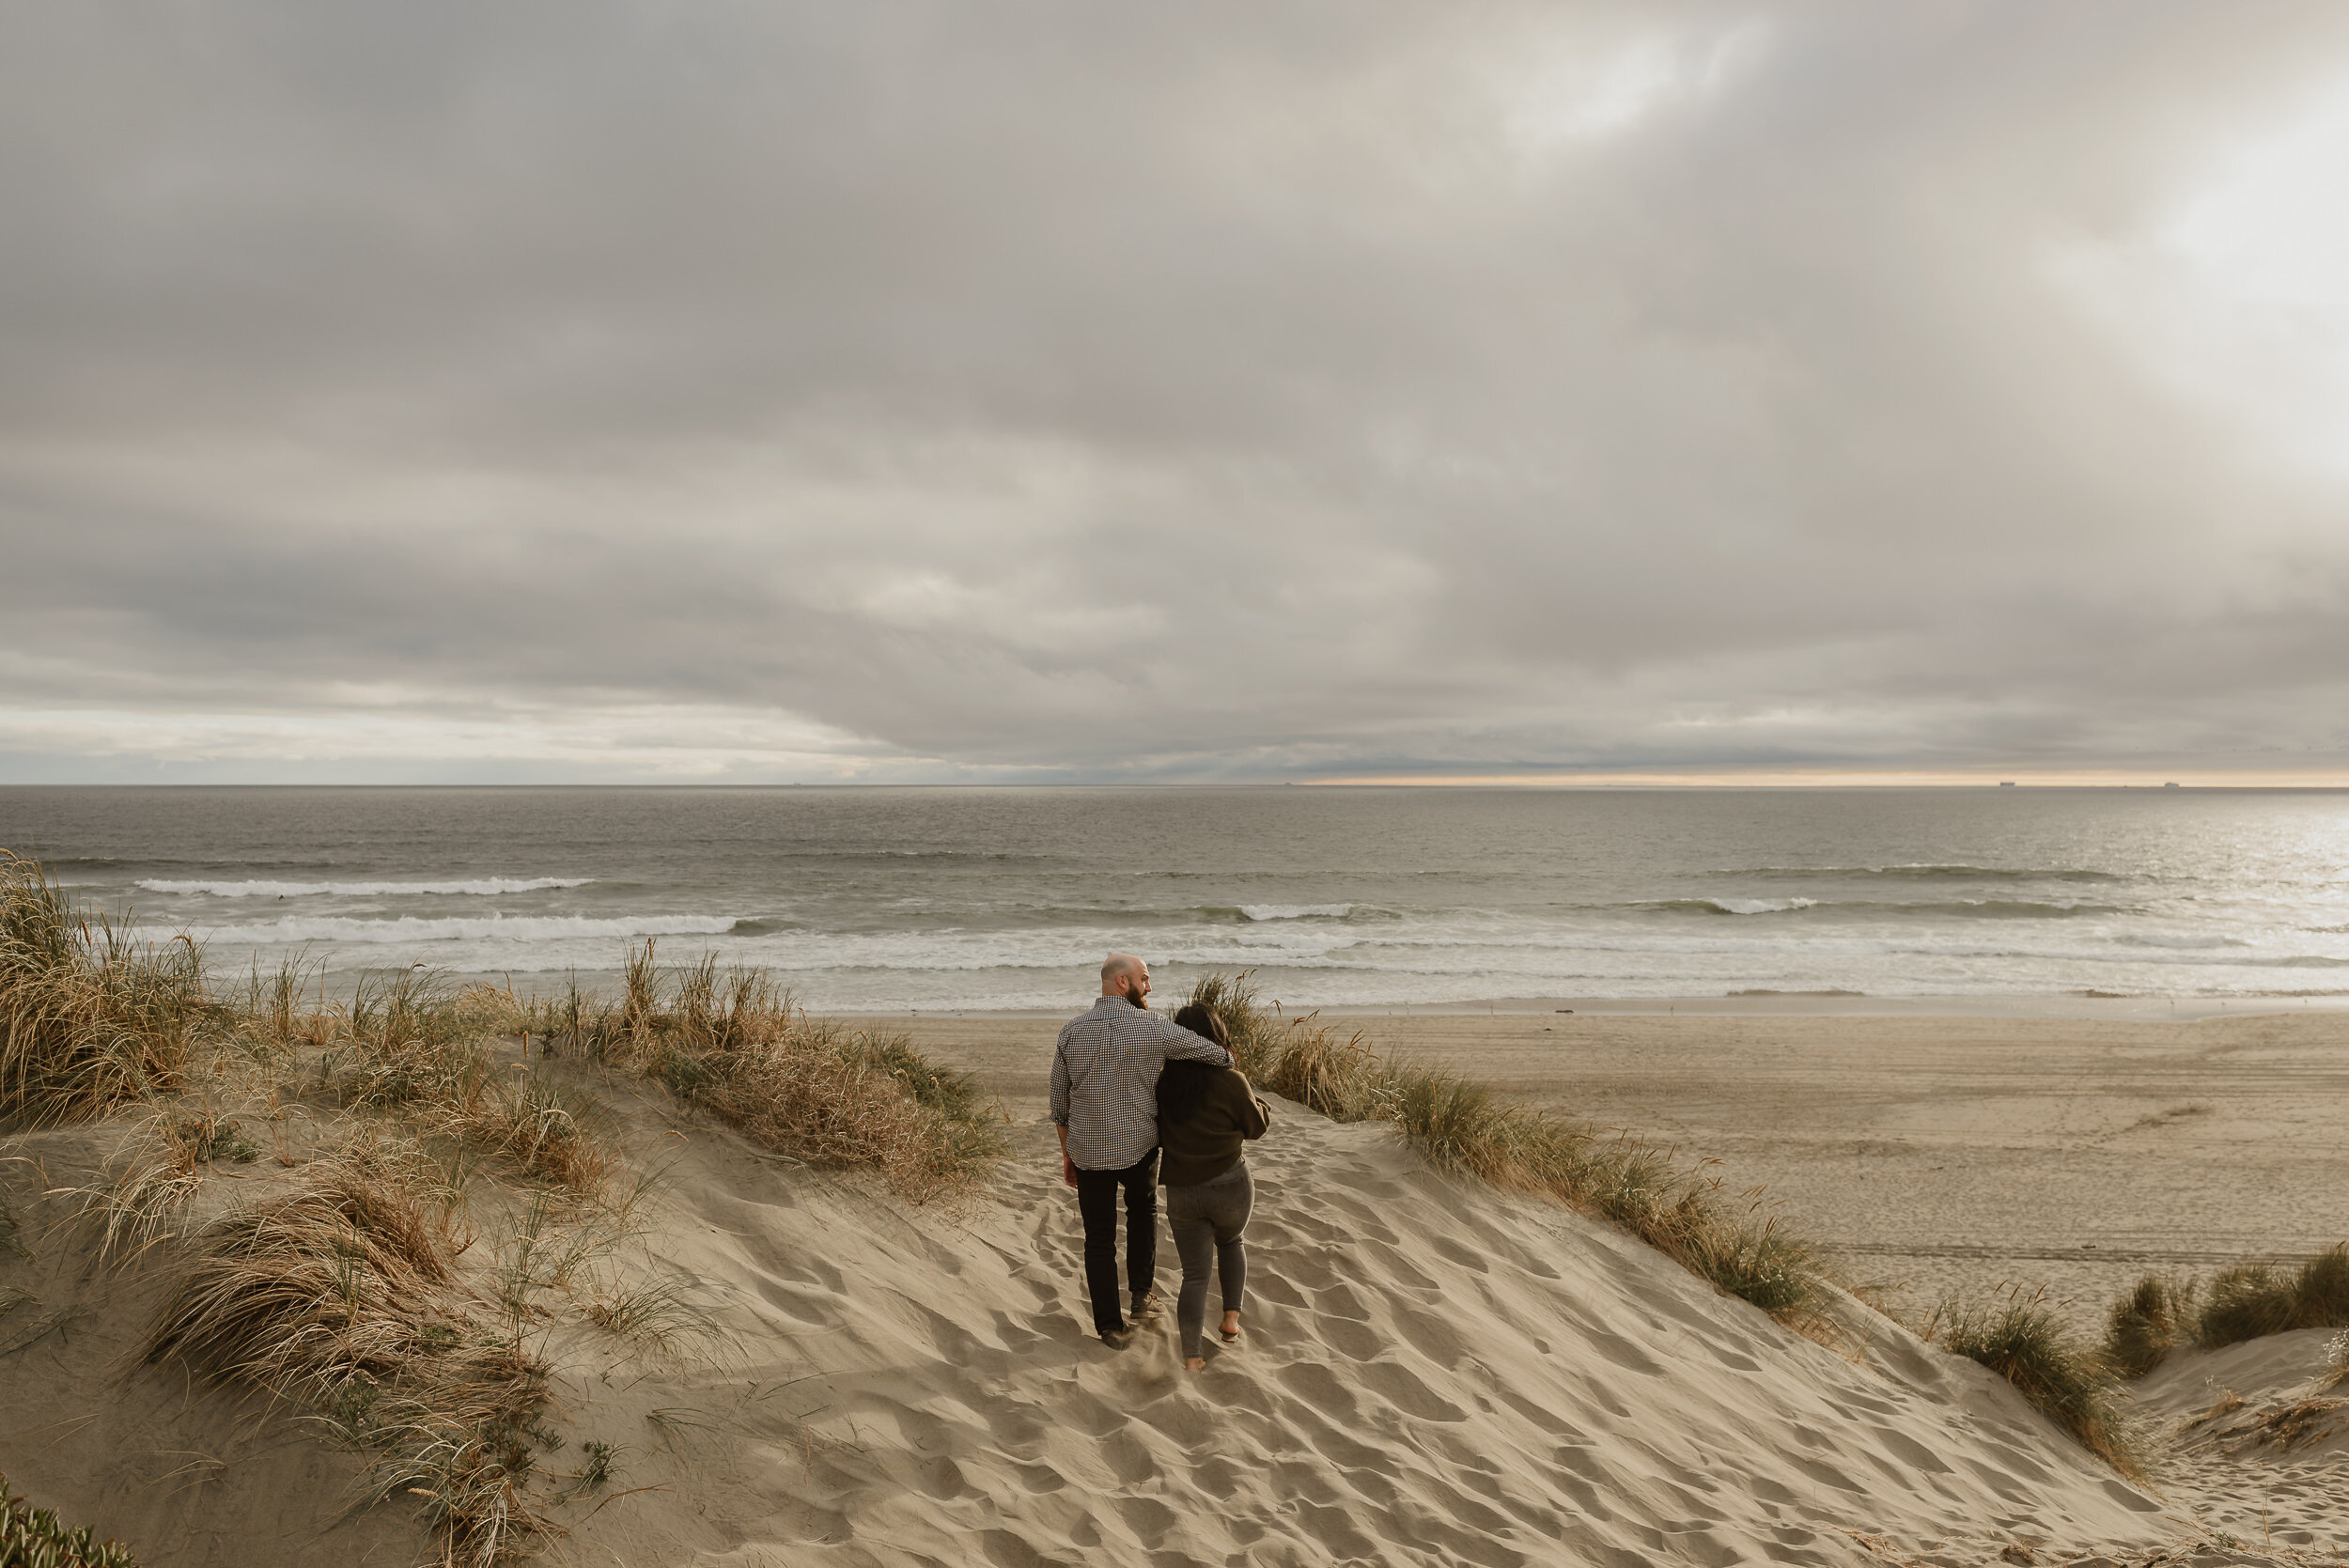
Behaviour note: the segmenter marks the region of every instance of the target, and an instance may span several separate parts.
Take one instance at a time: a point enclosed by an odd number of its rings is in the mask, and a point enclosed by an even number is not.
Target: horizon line
[[[2016,788],[2275,789],[2349,790],[2349,772],[2245,772],[2180,770],[2170,773],[2127,769],[2016,770],[2007,775],[1986,772],[1809,769],[1739,772],[1396,773],[1241,779],[1076,780],[877,780],[726,781],[713,780],[505,781],[484,780],[399,781],[0,781],[0,789],[1123,789],[1404,788],[1638,789]]]

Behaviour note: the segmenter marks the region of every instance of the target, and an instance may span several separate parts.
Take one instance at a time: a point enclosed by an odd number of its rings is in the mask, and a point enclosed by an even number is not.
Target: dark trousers
[[[1183,1267],[1177,1305],[1177,1327],[1185,1358],[1202,1358],[1210,1264],[1220,1278],[1223,1312],[1240,1312],[1244,1305],[1246,1264],[1242,1235],[1252,1206],[1252,1183],[1244,1160],[1210,1183],[1167,1188],[1169,1226]]]
[[[1128,1229],[1127,1281],[1132,1296],[1139,1300],[1150,1289],[1155,1272],[1158,1151],[1154,1149],[1135,1164],[1120,1171],[1098,1172],[1078,1169],[1076,1173],[1084,1236],[1085,1272],[1097,1332],[1111,1332],[1126,1327],[1116,1268],[1116,1213],[1119,1189],[1123,1188]]]

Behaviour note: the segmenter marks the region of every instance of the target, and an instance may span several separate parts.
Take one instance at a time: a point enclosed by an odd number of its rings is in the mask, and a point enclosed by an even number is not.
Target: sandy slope
[[[752,1159],[728,1137],[693,1133],[671,1183],[658,1247],[670,1262],[737,1296],[745,1353],[739,1377],[582,1381],[571,1395],[580,1431],[605,1430],[639,1454],[628,1483],[674,1488],[621,1500],[581,1534],[582,1560],[988,1562],[1837,1562],[1865,1560],[1846,1529],[1909,1543],[2147,1540],[2167,1533],[2155,1504],[2098,1468],[1981,1369],[1931,1352],[1887,1326],[1863,1365],[1839,1358],[1711,1291],[1646,1249],[1549,1206],[1512,1202],[1431,1175],[1385,1131],[1334,1126],[1290,1107],[1256,1161],[1265,1195],[1252,1233],[1258,1293],[1244,1343],[1195,1378],[1179,1372],[1168,1326],[1119,1355],[1084,1333],[1073,1200],[1036,1157],[953,1230]],[[644,1421],[660,1405],[708,1424],[663,1451]]]
[[[677,1364],[579,1323],[550,1323],[569,1444],[545,1463],[559,1472],[591,1438],[619,1445],[618,1478],[558,1512],[573,1529],[557,1554],[580,1564],[1035,1563],[1986,1562],[2010,1545],[2140,1555],[2177,1534],[2162,1505],[2102,1470],[1987,1374],[1875,1321],[1865,1355],[1836,1355],[1722,1297],[1644,1247],[1549,1205],[1502,1198],[1430,1173],[1385,1130],[1334,1126],[1290,1106],[1254,1157],[1261,1188],[1247,1338],[1195,1378],[1179,1371],[1168,1324],[1115,1354],[1085,1333],[1075,1212],[1038,1121],[1020,1123],[1021,1158],[995,1192],[957,1217],[908,1211],[855,1184],[796,1171],[612,1083],[638,1148],[672,1161],[632,1264],[692,1281],[735,1336],[725,1365]],[[57,1244],[36,1264],[0,1265],[0,1286],[29,1279],[52,1305],[77,1298],[96,1315],[0,1362],[0,1467],[43,1500],[146,1546],[152,1566],[411,1561],[420,1537],[387,1513],[334,1522],[351,1462],[166,1375],[120,1364],[146,1306],[141,1286],[89,1281]],[[73,1134],[39,1140],[54,1169],[71,1163]]]
[[[2173,1502],[2188,1507],[2203,1527],[2292,1560],[2349,1560],[2349,1386],[2326,1386],[2326,1351],[2334,1330],[2308,1330],[2273,1336],[2211,1352],[2173,1356],[2136,1387],[2139,1411],[2175,1442],[2155,1474]]]

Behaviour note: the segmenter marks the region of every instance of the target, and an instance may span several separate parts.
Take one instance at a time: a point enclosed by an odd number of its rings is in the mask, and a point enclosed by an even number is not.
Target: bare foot
[[[1240,1330],[1240,1313],[1235,1310],[1224,1313],[1220,1332],[1222,1338],[1228,1343],[1237,1339]]]
[[[1185,1369],[1190,1372],[1196,1373],[1205,1371],[1206,1364],[1206,1360],[1202,1356],[1186,1358]]]

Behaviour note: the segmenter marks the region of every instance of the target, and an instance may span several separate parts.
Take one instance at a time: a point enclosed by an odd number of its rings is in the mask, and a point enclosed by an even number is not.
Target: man
[[[1116,1262],[1116,1213],[1119,1191],[1123,1188],[1128,1228],[1128,1281],[1136,1318],[1148,1316],[1157,1307],[1151,1293],[1156,1246],[1157,1081],[1168,1057],[1232,1064],[1224,1048],[1145,1011],[1151,983],[1146,964],[1130,954],[1111,954],[1101,969],[1101,998],[1091,1010],[1066,1024],[1060,1032],[1050,1080],[1050,1115],[1059,1131],[1065,1169],[1078,1190],[1083,1228],[1086,1279],[1097,1332],[1113,1348],[1123,1348],[1133,1332],[1120,1308]]]

